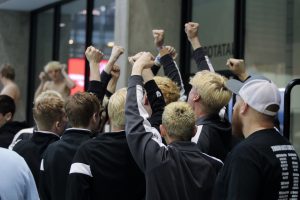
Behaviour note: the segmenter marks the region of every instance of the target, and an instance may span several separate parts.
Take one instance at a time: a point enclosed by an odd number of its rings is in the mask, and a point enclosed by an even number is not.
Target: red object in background
[[[68,74],[71,79],[76,83],[76,87],[71,90],[71,95],[75,94],[77,92],[82,91],[80,92],[84,91],[84,87],[85,69],[85,59],[83,58],[69,58],[68,61]],[[99,69],[102,73],[102,71],[104,68],[108,61],[109,60],[102,60],[99,64]]]

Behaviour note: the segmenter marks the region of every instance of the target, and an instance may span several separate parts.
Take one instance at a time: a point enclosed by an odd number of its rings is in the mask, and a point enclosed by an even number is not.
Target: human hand
[[[101,61],[104,56],[104,54],[99,50],[92,46],[90,46],[86,49],[85,53],[86,59],[87,57],[88,62],[93,63],[97,63],[97,64]]]
[[[188,22],[190,23],[186,23],[185,26],[185,31],[187,36],[189,40],[191,40],[198,37],[198,32],[199,24],[194,22]]]
[[[124,48],[120,46],[114,45],[112,49],[110,60],[111,59],[115,61],[119,58],[119,56],[123,54],[125,50],[124,49]]]
[[[128,57],[128,60],[131,65],[134,65],[135,61],[141,57],[141,55],[145,52],[140,52],[134,55],[135,56]]]
[[[120,75],[120,69],[119,65],[115,64],[112,69],[111,71],[112,79],[114,79],[118,80]]]
[[[176,59],[177,55],[175,48],[171,46],[165,46],[165,47],[168,51],[168,52],[173,59]]]
[[[41,82],[45,82],[47,80],[47,76],[45,72],[40,72],[39,77],[39,78]]]
[[[151,68],[154,64],[154,56],[149,52],[143,52],[141,56],[134,62],[131,75],[141,75],[143,70],[149,68]]]
[[[242,81],[244,81],[248,76],[247,72],[246,71],[245,64],[244,60],[240,59],[228,58],[230,59],[228,59],[226,64],[231,72],[237,76],[238,76],[238,78]]]
[[[154,39],[154,43],[156,46],[157,47],[162,47],[164,43],[164,30],[152,30],[152,32]]]

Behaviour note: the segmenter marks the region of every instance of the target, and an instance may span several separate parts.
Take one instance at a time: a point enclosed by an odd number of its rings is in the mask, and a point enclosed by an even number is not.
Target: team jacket
[[[66,185],[69,172],[72,160],[79,146],[84,142],[91,138],[92,134],[88,129],[82,129],[70,128],[65,131],[60,140],[48,146],[47,150],[46,150],[40,165],[40,183],[39,192],[41,199],[64,200],[65,198]]]
[[[66,188],[67,180],[72,160],[77,150],[82,143],[86,141],[92,137],[92,133],[86,129],[71,128],[66,130],[60,140],[53,144],[49,146],[46,151],[40,166],[40,186],[39,191],[41,199],[64,200],[66,195]],[[96,95],[101,103],[105,93],[106,88],[111,76],[104,71],[101,74],[101,81],[90,81],[88,91]]]
[[[125,111],[126,117],[126,129],[128,145],[135,160],[140,168],[144,172],[146,180],[146,199],[161,199],[166,200],[170,199],[174,200],[179,199],[210,199],[212,190],[218,170],[219,170],[223,163],[202,153],[198,147],[193,143],[189,141],[180,141],[174,142],[166,146],[161,142],[161,137],[156,128],[152,127],[147,119],[148,115],[141,102],[143,97],[142,76],[132,76],[129,80]],[[152,113],[160,115],[163,113]]]
[[[226,117],[221,117],[217,114],[212,115],[208,115],[197,119],[196,122],[197,127],[197,131],[196,135],[192,138],[192,142],[196,143],[201,150],[201,151],[224,161],[228,153],[232,148],[239,140],[232,136],[231,125]],[[214,72],[214,69],[208,58],[205,54],[203,48],[197,48],[193,53],[193,57],[197,65],[198,71],[207,70]]]
[[[125,131],[118,132],[114,132],[104,133],[85,143],[79,148],[73,160],[68,181],[67,196],[67,200],[94,200],[101,199],[114,200],[124,199],[137,200],[144,199],[145,195],[145,179],[143,174],[136,164],[130,152],[126,139]]]
[[[34,177],[37,186],[38,186],[39,180],[39,173],[40,163],[47,147],[52,143],[58,140],[59,140],[59,136],[53,133],[44,131],[35,131],[30,139],[26,140],[23,140],[15,144],[13,150],[23,157],[30,169]]]
[[[22,129],[29,127],[25,124],[26,123],[14,121],[12,122],[8,122],[1,127],[0,128],[0,147],[7,148],[8,148],[12,141],[16,133]]]

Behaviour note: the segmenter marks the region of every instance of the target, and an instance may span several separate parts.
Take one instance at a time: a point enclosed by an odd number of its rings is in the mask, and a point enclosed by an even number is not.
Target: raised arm
[[[243,82],[247,80],[249,77],[249,75],[246,70],[244,60],[240,59],[237,59],[232,58],[228,59],[226,64],[231,72],[237,76],[239,80]]]
[[[69,89],[73,89],[76,85],[74,81],[69,77],[66,71],[66,67],[67,68],[65,64],[63,64],[61,68],[61,73],[64,78],[66,84]]]
[[[164,74],[173,81],[180,87],[180,100],[184,102],[187,98],[185,94],[185,91],[183,81],[181,76],[180,71],[175,61],[174,61],[177,56],[177,54],[175,48],[171,46],[164,46],[164,30],[152,30],[154,41],[154,43],[156,47],[159,51],[159,55],[155,58],[155,63],[159,63],[152,67],[152,71],[153,71],[155,75],[156,67],[156,65],[162,65],[164,70]]]
[[[148,169],[153,167],[165,157],[164,155],[166,150],[165,146],[162,142],[161,137],[159,133],[156,128],[152,127],[148,119],[149,115],[143,105],[142,101],[144,96],[143,89],[143,80],[141,75],[144,68],[150,68],[153,64],[153,56],[149,53],[144,53],[134,64],[132,70],[131,76],[128,83],[128,90],[127,94],[125,111],[126,121],[126,131],[128,144],[133,156],[135,160],[139,166],[144,172]],[[160,92],[157,96],[163,96]]]
[[[204,51],[201,45],[198,35],[199,24],[198,23],[190,22],[185,24],[185,31],[188,39],[192,46],[193,50],[193,57],[197,65],[198,71],[207,70],[214,72],[215,71],[208,57],[209,56],[206,56]]]
[[[47,80],[46,75],[46,73],[45,72],[41,72],[39,75],[40,83],[34,95],[34,99],[36,99],[37,95],[38,97],[40,93],[41,94],[44,90],[45,85]]]

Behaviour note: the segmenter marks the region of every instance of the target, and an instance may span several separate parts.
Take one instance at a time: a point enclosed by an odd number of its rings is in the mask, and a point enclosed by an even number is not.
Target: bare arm
[[[108,62],[105,67],[104,70],[107,74],[110,74],[113,67],[115,63],[120,56],[121,55],[124,53],[124,48],[120,46],[115,45],[112,50],[112,52]]]
[[[42,72],[39,74],[40,84],[37,89],[34,96],[34,99],[36,99],[37,95],[38,97],[40,93],[41,94],[45,89],[44,90],[46,83],[46,76],[45,72]]]
[[[66,72],[66,65],[64,65],[66,64],[62,65],[61,71],[62,77],[63,75],[66,84],[69,89],[73,89],[76,85],[74,81],[70,78]]]

